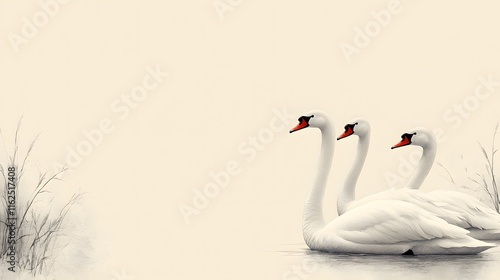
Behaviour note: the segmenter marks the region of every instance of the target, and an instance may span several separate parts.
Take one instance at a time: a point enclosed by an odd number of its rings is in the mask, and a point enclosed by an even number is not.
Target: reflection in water
[[[367,278],[368,279],[389,279],[386,277],[394,277],[410,279],[500,279],[500,248],[494,248],[477,255],[443,255],[409,256],[371,255],[359,255],[335,254],[313,251],[306,248],[302,245],[292,245],[285,251],[280,252],[286,256],[293,258],[292,262],[300,262],[315,266],[312,275],[319,274],[331,275],[330,279],[338,279],[342,276],[351,279]]]

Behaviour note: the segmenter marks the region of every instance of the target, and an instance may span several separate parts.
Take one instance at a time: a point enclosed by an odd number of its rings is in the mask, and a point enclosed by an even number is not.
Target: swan
[[[345,132],[336,139],[339,140],[352,135],[358,136],[358,147],[354,162],[347,176],[339,194],[338,203],[344,205],[337,210],[339,215],[359,206],[375,200],[396,199],[409,202],[423,208],[449,223],[460,227],[469,230],[469,235],[475,238],[483,240],[500,240],[500,215],[472,196],[455,191],[439,190],[423,193],[418,190],[430,171],[437,152],[437,142],[433,132],[424,128],[415,128],[401,136],[401,141],[392,147],[393,149],[409,145],[414,145],[422,147],[423,152],[420,160],[406,187],[401,189],[391,189],[368,196],[358,200],[354,200],[354,190],[367,154],[371,127],[369,122],[359,117],[349,122],[345,127]]]
[[[360,118],[358,118],[351,121],[344,126],[345,131],[337,139],[337,141],[352,135],[358,136],[358,142],[356,154],[352,165],[349,170],[347,175],[337,197],[337,209],[338,215],[341,215],[350,209],[349,205],[355,201],[355,187],[368,153],[370,138],[370,132],[371,130],[369,122]]]
[[[447,211],[452,216],[455,221],[447,221],[470,231],[469,235],[482,240],[496,240],[500,239],[500,214],[495,211],[474,197],[470,195],[456,191],[444,190],[437,190],[426,193],[426,197],[429,202]],[[417,127],[401,135],[401,141],[390,148],[392,149],[412,145],[422,147],[422,155],[420,160],[406,187],[406,188],[418,190],[429,173],[435,158],[437,150],[437,143],[435,135],[431,130],[421,127]],[[447,220],[448,215],[440,217]]]
[[[358,141],[356,154],[354,160],[350,169],[339,192],[337,202],[337,211],[339,216],[348,211],[367,203],[376,200],[385,200],[389,199],[406,201],[416,205],[440,216],[441,218],[448,217],[447,222],[458,223],[459,219],[455,217],[450,217],[448,213],[437,206],[429,203],[422,193],[414,189],[399,189],[393,188],[383,191],[355,200],[355,188],[366,158],[368,153],[371,129],[369,122],[362,118],[356,118],[348,122],[344,127],[345,131],[337,138],[337,141],[353,135],[358,137]]]
[[[290,133],[310,127],[317,128],[321,131],[321,150],[314,182],[306,201],[304,208],[303,223],[303,234],[305,242],[310,249],[338,253],[389,254],[475,254],[496,246],[492,244],[477,240],[467,235],[468,231],[450,224],[418,206],[407,202],[393,199],[371,201],[349,211],[326,224],[323,215],[323,199],[328,176],[332,163],[334,148],[333,136],[335,131],[326,115],[319,111],[314,111],[299,117],[299,124],[292,129]]]

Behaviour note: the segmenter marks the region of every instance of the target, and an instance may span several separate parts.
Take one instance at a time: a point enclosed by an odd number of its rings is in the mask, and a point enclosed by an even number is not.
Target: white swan
[[[467,235],[468,231],[448,223],[416,205],[407,202],[392,199],[372,201],[355,208],[326,224],[323,217],[323,198],[334,151],[334,130],[325,114],[321,112],[312,112],[299,117],[299,124],[290,131],[290,133],[309,127],[319,128],[322,136],[321,149],[315,180],[304,207],[303,226],[303,233],[306,244],[313,250],[317,250],[340,253],[391,254],[476,254],[495,246],[473,238]]]
[[[416,128],[401,136],[402,140],[391,148],[392,149],[408,145],[417,145],[423,148],[422,156],[406,187],[401,189],[391,189],[368,196],[358,200],[354,200],[354,190],[368,151],[370,128],[368,121],[360,118],[351,121],[345,127],[345,132],[336,139],[338,140],[353,135],[359,137],[357,152],[354,162],[347,176],[339,194],[338,200],[343,206],[338,209],[339,215],[374,200],[396,199],[412,203],[421,207],[450,223],[470,231],[469,235],[482,240],[500,240],[500,215],[473,197],[459,192],[443,190],[438,190],[427,193],[417,191],[430,171],[437,151],[437,145],[435,136],[430,130],[423,128]]]
[[[448,212],[449,216],[440,216],[445,220],[466,229],[470,231],[470,236],[483,240],[500,239],[500,215],[492,209],[474,197],[457,191],[441,190],[437,190],[426,193],[426,199],[433,204]],[[412,189],[419,189],[425,179],[429,173],[436,155],[437,148],[437,144],[435,136],[431,130],[424,128],[415,128],[401,136],[402,140],[392,147],[392,149],[410,145],[420,146],[422,149],[422,156],[406,187]],[[452,216],[452,219],[446,219]]]
[[[344,126],[345,130],[337,139],[338,140],[345,138],[352,135],[358,135],[358,142],[356,154],[352,165],[350,168],[342,186],[339,191],[337,199],[337,209],[338,215],[341,215],[350,209],[350,204],[355,201],[355,187],[368,153],[370,138],[370,130],[371,132],[370,124],[365,120],[360,118],[353,120]]]
[[[369,202],[377,200],[400,200],[412,203],[429,211],[437,214],[442,218],[450,215],[433,204],[429,204],[427,199],[425,199],[419,191],[411,189],[397,189],[393,188],[380,192],[355,200],[355,188],[367,155],[369,146],[371,127],[367,120],[361,118],[357,118],[352,120],[344,126],[345,130],[337,139],[338,140],[348,137],[352,135],[358,136],[358,141],[356,155],[338,195],[337,205],[338,215],[342,215],[346,212]],[[452,221],[458,222],[458,218]]]

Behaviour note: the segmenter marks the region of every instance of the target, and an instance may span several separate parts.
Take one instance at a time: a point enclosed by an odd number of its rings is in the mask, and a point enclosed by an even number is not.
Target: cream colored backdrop
[[[12,139],[18,120],[24,115],[22,132],[26,140],[42,131],[35,154],[42,167],[51,168],[53,162],[64,162],[69,151],[86,139],[83,131],[95,130],[103,120],[114,128],[64,178],[66,184],[89,193],[84,203],[96,248],[93,279],[113,279],[113,273],[124,272],[137,279],[280,279],[289,267],[272,252],[282,244],[302,244],[301,227],[302,205],[312,179],[319,149],[319,133],[311,130],[291,135],[286,132],[296,124],[296,118],[314,108],[328,113],[337,127],[337,133],[352,118],[362,116],[372,122],[371,150],[359,183],[358,197],[390,187],[386,176],[401,176],[398,168],[417,147],[390,150],[404,132],[415,126],[439,128],[446,138],[439,146],[438,161],[460,175],[459,155],[463,153],[471,166],[482,167],[476,139],[489,147],[495,125],[500,119],[500,26],[498,1],[305,1],[290,0],[258,1],[114,1],[78,0],[55,2],[57,7],[42,7],[47,1],[0,1],[0,127],[5,138]],[[337,143],[333,170],[325,200],[327,220],[335,217],[336,192],[353,158],[356,140],[350,138]],[[179,211],[180,206],[193,206],[194,189],[201,190],[213,180],[209,173],[223,171],[228,163],[237,165],[228,185],[186,223]],[[120,98],[132,95],[155,68],[169,75],[160,74],[156,86],[128,105]],[[449,187],[442,169],[435,165],[422,190]],[[480,91],[482,100],[474,95],[481,78],[494,81]],[[376,20],[381,10],[388,11],[390,18]],[[276,119],[276,110],[284,113],[285,119]],[[35,25],[35,30],[25,30],[28,21]],[[466,108],[461,116],[456,106]]]

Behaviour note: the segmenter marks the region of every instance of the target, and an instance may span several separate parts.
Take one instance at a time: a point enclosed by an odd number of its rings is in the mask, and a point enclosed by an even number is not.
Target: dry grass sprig
[[[7,154],[8,166],[0,165],[0,181],[4,182],[2,190],[0,185],[0,259],[5,257],[9,247],[8,238],[9,229],[7,220],[9,216],[8,209],[8,167],[16,167],[16,182],[15,186],[16,198],[16,255],[18,268],[28,271],[33,275],[40,274],[53,266],[56,257],[68,244],[61,239],[64,235],[64,225],[73,206],[79,202],[83,194],[79,192],[74,194],[58,209],[54,209],[52,201],[62,199],[52,193],[53,182],[60,179],[59,175],[63,174],[67,169],[63,168],[52,175],[48,172],[42,172],[34,169],[29,163],[32,153],[40,134],[38,134],[28,147],[22,156],[20,150],[20,138],[21,118],[16,129],[14,140],[14,146],[11,155]],[[34,184],[22,179],[26,172],[31,173],[38,172],[38,181]],[[36,207],[36,203],[44,203],[43,207]],[[6,147],[3,135],[0,130],[0,135]],[[31,192],[31,195],[25,195]]]

